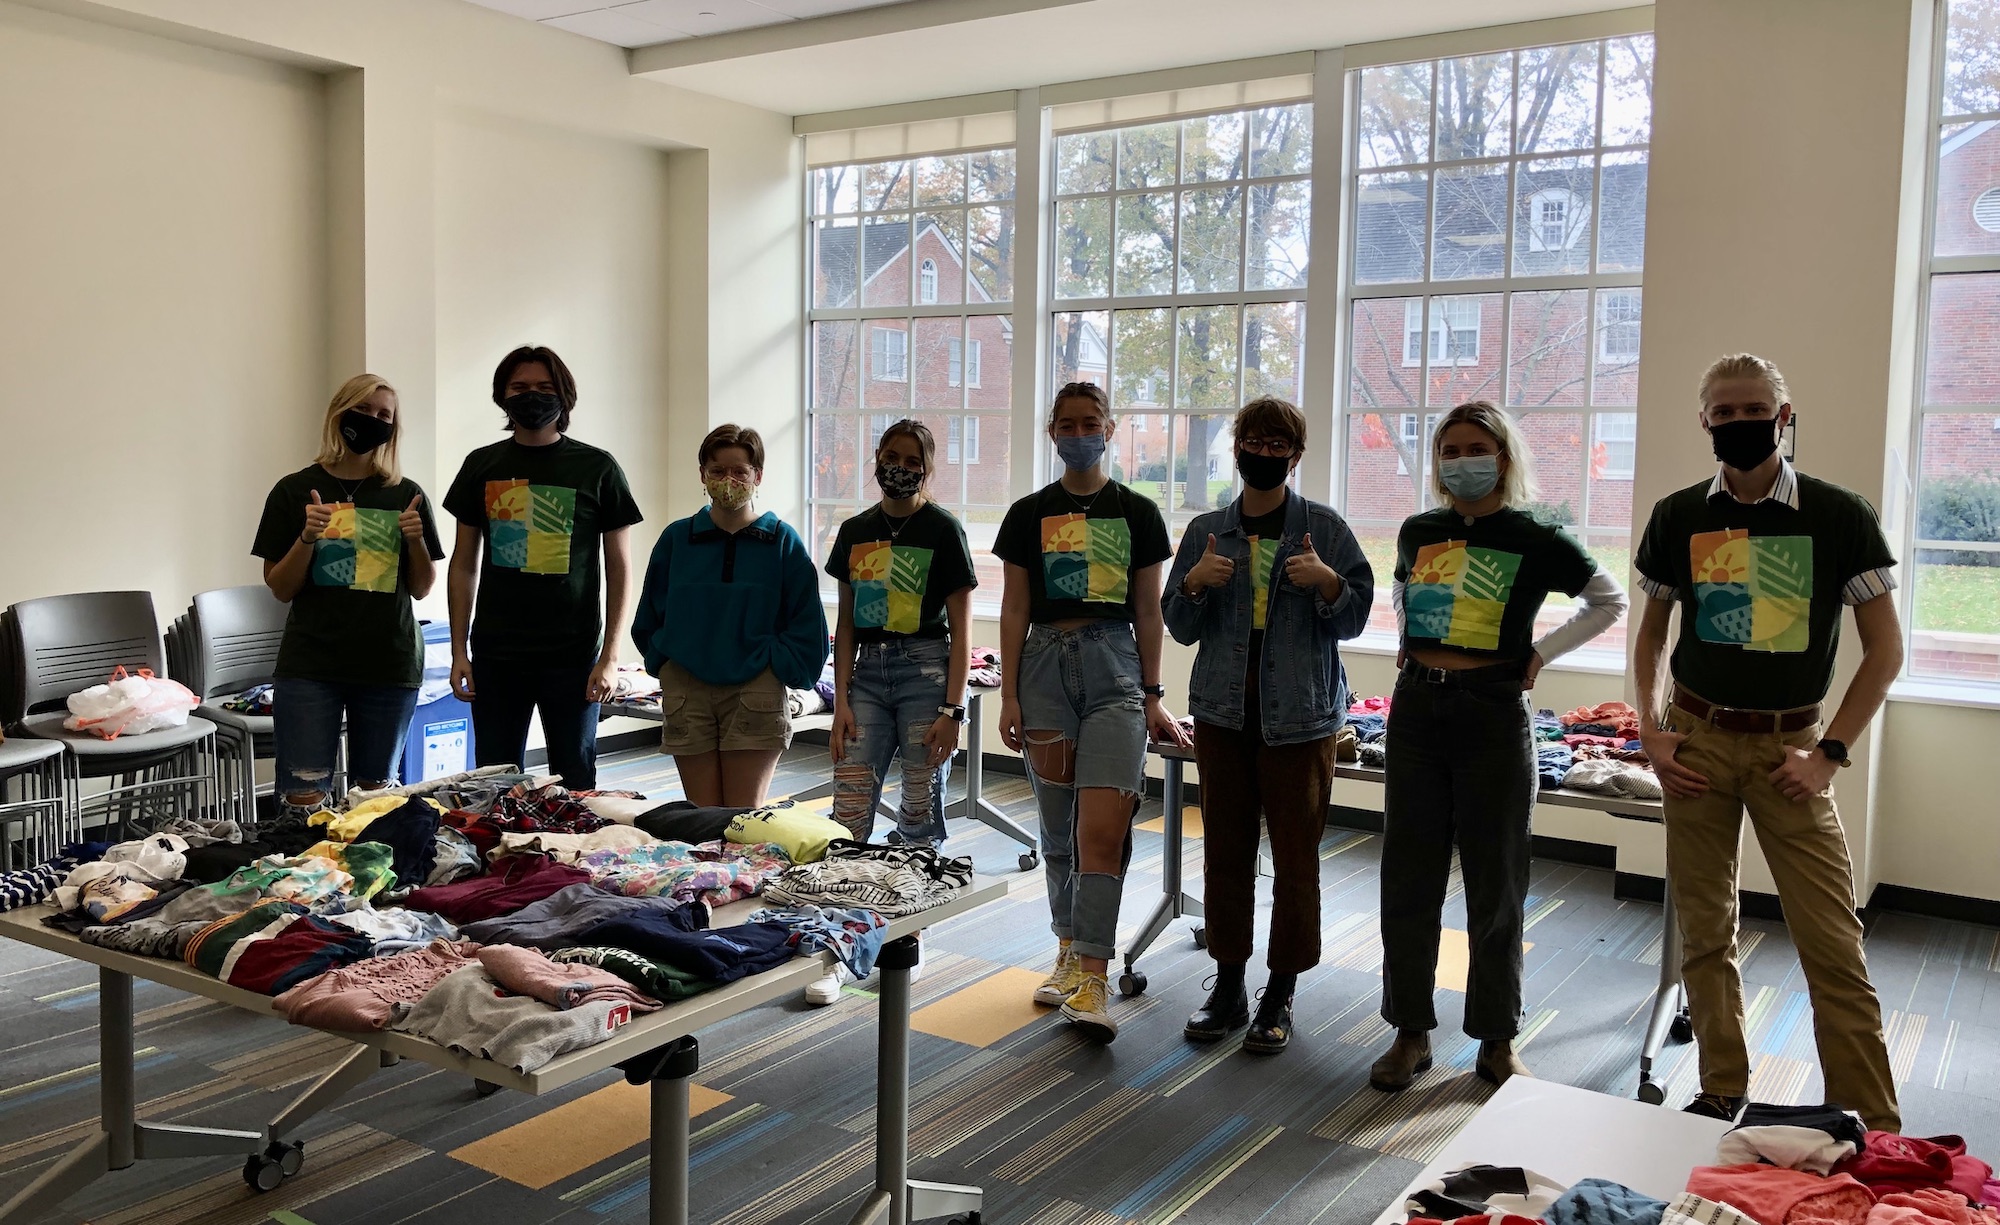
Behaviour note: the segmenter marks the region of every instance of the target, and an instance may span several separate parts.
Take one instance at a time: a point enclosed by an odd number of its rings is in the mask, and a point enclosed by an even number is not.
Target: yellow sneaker
[[[1052,971],[1034,991],[1033,1000],[1038,1004],[1054,1007],[1062,1006],[1077,987],[1081,961],[1068,944],[1063,944],[1059,949],[1059,953]]]
[[[1076,989],[1063,1004],[1061,1016],[1082,1029],[1088,1037],[1103,1043],[1114,1041],[1119,1027],[1108,1013],[1109,990],[1106,975],[1080,972]]]

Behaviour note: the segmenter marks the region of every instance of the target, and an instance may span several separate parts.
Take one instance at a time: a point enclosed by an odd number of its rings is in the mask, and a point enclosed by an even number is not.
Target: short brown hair
[[[1288,440],[1293,446],[1295,453],[1302,453],[1306,450],[1307,422],[1299,409],[1288,401],[1272,396],[1262,396],[1245,403],[1234,418],[1233,437],[1238,440],[1248,437]]]
[[[1080,398],[1090,400],[1109,422],[1112,416],[1107,392],[1095,382],[1078,381],[1066,384],[1057,390],[1052,400],[1048,425],[1053,428],[1062,402],[1067,399]]]
[[[573,409],[577,401],[577,387],[571,371],[555,352],[544,346],[520,346],[508,353],[496,367],[493,378],[492,399],[497,406],[505,407],[506,388],[519,366],[539,362],[549,369],[561,410],[556,424],[559,433],[567,433]],[[512,430],[510,420],[504,428]]]
[[[933,432],[923,423],[911,418],[903,418],[893,423],[883,431],[876,449],[878,455],[895,437],[907,437],[918,446],[925,470],[924,475],[929,477],[935,469],[936,444]]]
[[[698,455],[698,466],[704,469],[716,451],[729,447],[740,447],[747,452],[752,467],[759,472],[763,472],[765,461],[765,452],[761,437],[755,429],[731,424],[723,424],[710,431],[701,444]]]

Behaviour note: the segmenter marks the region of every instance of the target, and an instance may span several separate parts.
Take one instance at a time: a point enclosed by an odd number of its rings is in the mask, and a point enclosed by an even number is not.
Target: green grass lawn
[[[1922,630],[2000,635],[2000,567],[1918,565],[1917,572],[1915,627]]]

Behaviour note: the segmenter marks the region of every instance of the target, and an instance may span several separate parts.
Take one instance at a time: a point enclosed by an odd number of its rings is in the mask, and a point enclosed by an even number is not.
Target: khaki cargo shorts
[[[786,689],[769,669],[741,685],[717,686],[701,680],[670,660],[661,669],[662,751],[667,754],[691,756],[714,751],[755,750],[784,750],[791,744],[792,732]]]

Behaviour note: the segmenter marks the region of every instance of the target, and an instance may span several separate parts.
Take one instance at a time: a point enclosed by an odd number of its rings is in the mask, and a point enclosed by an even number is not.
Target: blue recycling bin
[[[425,647],[422,686],[406,739],[401,772],[402,782],[413,783],[470,770],[476,761],[470,705],[453,695],[449,684],[451,658],[449,624],[425,621],[422,626]]]

